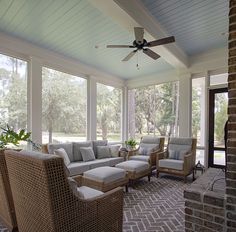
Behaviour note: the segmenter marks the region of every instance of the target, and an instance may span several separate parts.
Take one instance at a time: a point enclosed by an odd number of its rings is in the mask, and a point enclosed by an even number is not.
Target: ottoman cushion
[[[145,155],[133,155],[135,156],[131,156],[130,159],[131,160],[136,160],[140,161],[149,162],[150,158],[149,156]]]
[[[106,167],[100,167],[92,169],[88,171],[84,172],[83,176],[86,178],[94,180],[100,182],[106,183],[110,183],[120,179],[125,178],[126,174],[125,170],[124,170],[117,168],[113,167],[109,167],[105,166]]]
[[[127,160],[129,161],[122,162],[116,165],[117,168],[120,168],[126,171],[139,173],[140,172],[144,171],[148,169],[149,169],[149,163],[141,161],[133,160]]]

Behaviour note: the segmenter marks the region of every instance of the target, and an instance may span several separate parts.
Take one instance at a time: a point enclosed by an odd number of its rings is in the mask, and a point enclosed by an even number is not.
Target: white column
[[[190,137],[191,133],[191,126],[190,128],[191,122],[191,77],[190,72],[189,74],[185,74],[180,76],[179,81],[179,137]]]
[[[87,121],[88,119],[87,128],[87,136],[89,140],[96,140],[96,136],[97,118],[97,82],[90,76],[88,79],[88,92],[87,96],[88,96],[87,102],[88,100]]]
[[[35,57],[31,57],[31,61],[29,65],[29,89],[28,87],[29,93],[29,105],[28,109],[29,115],[29,128],[32,132],[32,140],[37,143],[42,143],[42,67],[41,60]]]
[[[128,89],[125,85],[125,87],[123,87],[122,92],[122,142],[123,142],[128,139]]]

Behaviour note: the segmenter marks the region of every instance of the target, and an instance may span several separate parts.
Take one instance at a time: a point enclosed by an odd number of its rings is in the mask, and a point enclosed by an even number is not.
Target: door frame
[[[224,148],[218,148],[214,149],[214,123],[215,119],[214,115],[215,103],[215,94],[220,93],[228,92],[228,88],[226,87],[222,87],[224,88],[210,89],[209,90],[209,112],[208,116],[209,126],[208,130],[209,130],[208,150],[208,167],[220,168],[224,168],[226,166],[224,165],[220,165],[214,164],[214,150],[226,151],[225,150]]]

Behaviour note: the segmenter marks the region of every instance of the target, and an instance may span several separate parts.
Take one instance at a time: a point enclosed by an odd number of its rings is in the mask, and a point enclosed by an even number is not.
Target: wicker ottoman
[[[126,191],[128,191],[128,184],[129,180],[125,171],[126,170],[119,169],[119,168],[104,166],[106,167],[100,167],[92,169],[83,173],[83,185],[99,190],[103,192],[106,192],[117,187],[122,186],[126,186]]]
[[[120,163],[115,166],[116,167],[125,170],[128,174],[128,176],[129,180],[133,181],[143,177],[148,176],[148,180],[150,181],[151,174],[151,170],[150,166],[148,162],[132,160],[128,160]]]

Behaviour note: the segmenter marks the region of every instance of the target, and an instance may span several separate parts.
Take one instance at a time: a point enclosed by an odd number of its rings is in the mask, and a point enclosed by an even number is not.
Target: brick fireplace
[[[229,26],[228,49],[228,99],[229,97],[228,106],[228,126],[227,159],[227,166],[226,179],[222,170],[216,169],[208,169],[208,171],[193,183],[185,192],[185,232],[195,231],[208,232],[215,231],[236,232],[236,0],[229,0]]]

